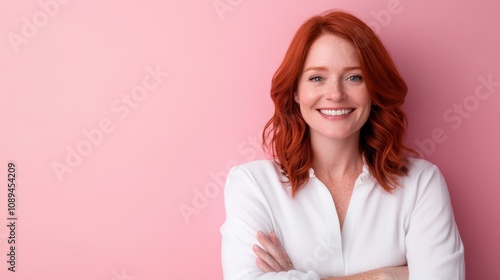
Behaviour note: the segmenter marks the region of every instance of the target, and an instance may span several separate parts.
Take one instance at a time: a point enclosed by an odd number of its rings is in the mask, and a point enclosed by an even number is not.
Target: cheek
[[[371,99],[368,99],[366,104],[367,104],[366,106],[364,118],[365,123],[367,122],[370,117],[372,105],[371,103]]]
[[[313,91],[305,89],[300,89],[295,98],[296,102],[305,107],[309,106],[313,106],[320,99],[320,95],[317,94]]]
[[[295,96],[295,100],[299,103],[304,104],[309,104],[313,103],[315,99],[317,99],[318,94],[318,90],[310,84],[305,82],[299,82]]]
[[[367,90],[360,92],[359,93],[359,97],[358,101],[360,105],[368,107],[371,107],[372,103],[371,101],[371,97]]]

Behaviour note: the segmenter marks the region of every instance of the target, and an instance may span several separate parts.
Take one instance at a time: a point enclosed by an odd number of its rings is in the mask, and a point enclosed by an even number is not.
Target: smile
[[[337,116],[346,115],[352,112],[353,110],[354,109],[349,109],[335,110],[331,110],[323,109],[318,111],[322,112],[320,113],[330,116]]]

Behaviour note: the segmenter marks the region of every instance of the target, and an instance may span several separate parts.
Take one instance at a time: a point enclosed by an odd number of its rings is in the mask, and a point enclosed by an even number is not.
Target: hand
[[[256,265],[264,272],[276,272],[294,270],[294,267],[291,261],[283,247],[273,231],[271,232],[268,238],[266,235],[259,231],[257,235],[257,239],[264,248],[264,250],[256,244],[253,246],[253,250],[257,256]]]

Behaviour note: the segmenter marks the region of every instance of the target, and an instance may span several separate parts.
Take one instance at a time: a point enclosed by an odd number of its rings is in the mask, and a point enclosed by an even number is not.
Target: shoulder
[[[443,175],[438,167],[434,164],[424,159],[414,158],[409,158],[408,165],[408,175],[402,178],[402,185],[406,190],[419,196],[428,193],[440,193],[446,196],[447,192],[447,185]]]
[[[281,173],[281,167],[272,160],[257,160],[238,165],[231,168],[227,177],[225,188],[225,194],[229,197],[256,197],[260,199],[275,197],[275,196],[280,195],[287,189],[287,184],[283,182],[286,181],[286,177]]]
[[[272,168],[277,167],[277,165],[273,160],[265,159],[259,159],[261,160],[257,160],[246,162],[235,166],[232,168],[238,168],[252,170],[264,170]]]
[[[281,176],[281,170],[279,166],[272,160],[256,160],[237,165],[232,167],[228,175],[232,177],[239,176],[245,176],[250,177],[256,180],[260,180],[268,178],[275,178]]]
[[[430,175],[434,173],[438,173],[440,174],[439,168],[434,164],[424,159],[418,158],[414,158],[410,157],[409,159],[408,157],[408,176],[409,178],[413,178],[428,175]]]
[[[432,168],[436,165],[433,163],[421,158],[417,158],[409,157],[408,159],[409,167],[414,168],[412,169],[420,170]]]

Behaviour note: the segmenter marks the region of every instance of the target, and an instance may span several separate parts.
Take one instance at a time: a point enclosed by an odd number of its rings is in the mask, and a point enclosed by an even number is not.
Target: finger
[[[259,268],[264,272],[275,272],[266,262],[259,258],[257,258],[256,263]]]
[[[274,256],[276,253],[276,246],[263,232],[259,231],[257,235],[257,238],[259,242],[264,248],[264,250],[268,252],[271,256]]]
[[[273,261],[267,258],[263,258],[269,265],[275,269],[280,269],[276,271],[287,271],[294,268],[286,253],[284,249],[274,233],[273,232],[275,243],[271,239],[261,232],[258,232],[258,239],[261,244],[264,248],[267,253],[271,256]],[[277,266],[275,262],[279,263]]]
[[[257,237],[257,238],[260,243],[269,254],[274,257],[278,255],[279,251],[280,244],[278,240],[277,244],[272,241],[271,240],[271,239],[262,232],[259,231]]]
[[[280,244],[279,240],[278,240],[274,231],[271,231],[269,235],[269,238],[273,243]]]
[[[295,269],[288,255],[285,250],[281,244],[274,231],[272,232],[271,232],[269,237],[270,239],[280,251],[280,256],[277,260],[280,264],[281,266],[287,270]]]
[[[259,246],[254,244],[253,249],[259,260],[260,259],[264,264],[266,264],[261,267],[260,266],[258,267],[262,269],[264,268],[270,270],[268,271],[262,271],[267,272],[276,272],[283,271],[283,270],[278,262],[267,252]]]

